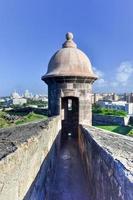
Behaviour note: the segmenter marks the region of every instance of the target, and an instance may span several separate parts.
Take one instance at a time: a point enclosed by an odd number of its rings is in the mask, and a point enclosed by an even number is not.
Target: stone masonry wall
[[[90,125],[92,124],[92,105],[91,101],[92,91],[92,85],[86,81],[85,80],[81,82],[78,78],[75,77],[71,79],[71,80],[63,78],[64,79],[60,82],[56,80],[51,80],[48,84],[48,100],[49,104],[48,105],[49,109],[48,110],[49,116],[61,115],[61,98],[64,97],[77,97],[79,100],[79,123],[86,123]]]
[[[108,131],[104,131],[100,129],[94,127],[86,126],[81,126],[79,132],[79,142],[80,150],[82,158],[84,165],[85,174],[88,179],[88,188],[90,192],[92,198],[91,200],[133,200],[133,138],[126,136],[119,135]]]
[[[28,191],[23,200],[40,200],[49,199],[50,191],[50,183],[52,182],[53,178],[55,175],[55,171],[57,162],[57,158],[60,151],[60,148],[61,134],[59,133],[54,142],[48,154],[44,160],[36,177]]]
[[[113,116],[107,115],[93,114],[92,119],[92,124],[95,125],[128,125],[129,121],[129,118],[131,117],[127,117]]]
[[[56,143],[54,142],[60,129],[60,120],[58,116],[54,118],[50,118],[49,120],[20,126],[15,128],[1,129],[0,132],[0,200],[19,200],[25,199],[29,200],[30,199],[35,200],[33,199],[39,200],[43,199],[41,195],[46,195],[47,189],[45,186],[47,183],[49,175],[49,171],[51,170],[51,175],[55,160],[55,156]],[[43,176],[39,176],[39,170],[43,169]],[[36,176],[38,176],[38,181],[35,181]]]

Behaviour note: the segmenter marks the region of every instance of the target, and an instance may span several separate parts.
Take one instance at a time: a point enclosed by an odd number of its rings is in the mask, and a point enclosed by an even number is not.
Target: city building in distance
[[[1,97],[0,100],[0,109],[7,108],[9,108],[13,106],[21,106],[36,107],[37,109],[38,105],[40,107],[45,107],[46,109],[47,105],[48,99],[47,95],[37,94],[34,95],[27,90],[25,90],[24,94],[20,94],[16,91],[12,92],[10,96],[6,97]]]
[[[99,105],[104,108],[118,110],[122,110],[126,112],[127,112],[128,115],[133,115],[133,93],[125,93],[121,94],[111,93],[96,93],[92,94],[92,104],[96,104]]]

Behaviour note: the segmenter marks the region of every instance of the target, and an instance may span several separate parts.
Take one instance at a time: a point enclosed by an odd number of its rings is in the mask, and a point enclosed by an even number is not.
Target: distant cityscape
[[[128,115],[133,115],[133,93],[125,93],[121,94],[111,93],[93,93],[92,96],[92,104],[96,104],[104,108],[106,108],[118,110],[122,110],[126,112],[127,112]],[[37,108],[38,107],[47,108],[48,106],[48,97],[47,95],[37,94],[33,95],[29,90],[25,90],[24,94],[20,94],[16,91],[13,92],[10,96],[2,97],[0,99],[0,109],[4,109],[2,108],[9,109],[15,106],[25,106]]]
[[[127,112],[128,115],[133,115],[133,93],[125,93],[121,94],[111,93],[94,93],[92,96],[92,103],[95,104],[99,105],[104,108],[119,110],[123,110],[123,111]]]
[[[13,92],[10,96],[2,97],[0,99],[0,109],[4,109],[2,108],[9,109],[10,107],[17,106],[25,106],[23,105],[30,107],[36,107],[34,108],[41,107],[45,107],[46,109],[47,105],[48,99],[47,95],[36,94],[34,95],[30,92],[27,90],[25,90],[24,94],[20,94],[16,91]]]

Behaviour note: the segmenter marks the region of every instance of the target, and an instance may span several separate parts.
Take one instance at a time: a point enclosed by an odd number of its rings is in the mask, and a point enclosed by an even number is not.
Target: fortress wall
[[[59,117],[54,117],[44,121],[38,122],[17,127],[13,128],[3,129],[0,130],[0,200],[21,200],[25,198],[29,200],[31,195],[35,194],[45,193],[46,191],[45,184],[41,184],[48,181],[49,174],[52,174],[53,167],[55,160],[55,153],[57,153],[57,146],[59,146],[55,140],[60,129],[60,121]],[[40,169],[44,172],[40,176],[38,173]],[[32,200],[37,199],[37,196],[34,197],[32,196]],[[38,174],[38,180],[34,181],[37,175]],[[42,198],[38,198],[40,200]]]
[[[81,126],[79,132],[79,143],[81,155],[84,164],[84,168],[86,175],[88,179],[88,187],[93,200],[133,200],[133,138],[126,136],[119,135],[108,131],[104,131],[100,129],[94,127],[86,126]]]
[[[12,128],[2,129],[0,131],[0,200],[43,200],[45,196],[48,200],[48,194],[50,190],[49,183],[54,175],[54,172],[60,146],[60,136],[59,132],[61,127],[60,117],[54,117],[47,120],[48,121],[43,121],[20,126]],[[108,131],[104,131],[95,127],[82,125],[79,130],[79,145],[82,159],[83,159],[85,173],[88,180],[88,188],[92,197],[92,200],[133,200],[133,194],[133,138],[112,133]]]
[[[23,113],[27,113],[27,114],[31,112],[33,112],[37,114],[47,115],[46,116],[48,115],[48,109],[46,108],[39,108],[29,107],[25,107],[23,108],[16,108],[11,110],[12,113],[14,111],[16,113],[21,113],[19,112]]]
[[[124,117],[118,116],[105,115],[97,114],[93,114],[92,117],[92,121],[93,125],[128,125],[130,118],[129,116]]]

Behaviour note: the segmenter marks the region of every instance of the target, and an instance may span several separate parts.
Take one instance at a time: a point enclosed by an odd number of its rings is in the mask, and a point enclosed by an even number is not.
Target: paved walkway
[[[89,196],[87,183],[85,177],[81,160],[79,154],[78,148],[78,144],[75,140],[70,138],[64,145],[61,150],[60,155],[57,162],[56,174],[52,185],[51,187],[51,191],[50,200],[88,200],[90,199]]]

